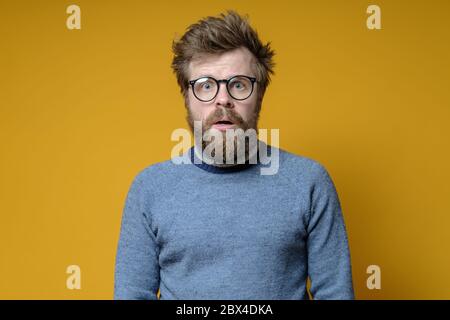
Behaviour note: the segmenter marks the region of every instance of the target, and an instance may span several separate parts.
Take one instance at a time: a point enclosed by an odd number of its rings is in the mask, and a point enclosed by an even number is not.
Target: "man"
[[[263,45],[249,23],[235,12],[230,11],[217,17],[208,17],[190,26],[182,38],[173,45],[174,57],[172,65],[185,100],[190,128],[194,132],[195,121],[202,125],[201,136],[213,131],[213,152],[204,152],[209,145],[202,141],[177,158],[191,161],[186,165],[172,159],[149,166],[137,175],[130,188],[124,209],[116,259],[114,299],[157,299],[159,290],[159,299],[309,299],[306,285],[308,276],[311,281],[310,293],[314,299],[354,299],[348,242],[339,200],[333,183],[326,169],[314,160],[293,154],[258,141],[257,148],[251,146],[250,139],[245,139],[244,156],[239,159],[238,150],[227,145],[226,133],[234,129],[249,130],[257,130],[257,122],[264,94],[273,72],[273,53],[269,44]],[[271,155],[278,154],[280,167],[274,174],[262,175],[260,171],[262,166],[260,150],[267,147]],[[239,135],[231,138],[235,143]]]

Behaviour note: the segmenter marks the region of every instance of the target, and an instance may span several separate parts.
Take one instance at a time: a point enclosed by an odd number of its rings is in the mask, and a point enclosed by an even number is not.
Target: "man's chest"
[[[256,252],[260,255],[273,255],[282,252],[301,249],[305,238],[304,217],[306,207],[300,198],[284,187],[274,187],[269,190],[257,190],[249,188],[239,190],[221,189],[212,186],[207,190],[183,194],[175,192],[170,196],[155,202],[152,206],[153,228],[157,230],[157,241],[160,248],[160,262],[163,267],[165,263],[171,263],[191,257],[203,257],[208,260],[220,256]]]

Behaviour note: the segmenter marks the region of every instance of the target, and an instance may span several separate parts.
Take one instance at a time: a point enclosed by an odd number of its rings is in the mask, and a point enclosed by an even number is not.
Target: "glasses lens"
[[[228,84],[228,89],[230,94],[233,98],[241,100],[247,98],[251,95],[252,91],[252,87],[253,85],[249,78],[239,76],[231,79],[230,80]]]
[[[201,78],[196,81],[194,85],[194,92],[196,97],[201,100],[206,101],[213,99],[217,92],[217,84],[212,78],[204,77],[206,78]]]

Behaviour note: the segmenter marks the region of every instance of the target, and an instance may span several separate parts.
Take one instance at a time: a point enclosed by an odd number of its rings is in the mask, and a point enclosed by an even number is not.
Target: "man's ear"
[[[185,90],[182,94],[183,96],[185,108],[188,109],[189,107],[189,101],[188,90]]]
[[[266,92],[262,91],[264,92],[258,92],[257,102],[258,106],[258,111],[260,111],[262,107],[263,97],[264,99],[264,93]]]

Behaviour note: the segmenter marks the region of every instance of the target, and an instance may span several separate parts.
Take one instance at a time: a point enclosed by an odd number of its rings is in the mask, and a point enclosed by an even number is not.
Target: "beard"
[[[259,108],[256,108],[255,112],[251,114],[247,122],[237,113],[233,109],[227,108],[217,108],[202,122],[201,133],[201,152],[203,156],[206,148],[211,150],[211,157],[215,160],[210,160],[214,165],[221,166],[232,166],[240,163],[249,162],[252,157],[256,154],[258,144],[257,139],[257,135],[258,131],[257,124],[259,117]],[[224,117],[228,118],[234,125],[234,128],[218,133],[212,134],[215,129],[211,127]],[[194,121],[196,120],[189,107],[187,107],[187,119],[191,132],[195,135],[195,130]],[[256,137],[254,140],[248,133],[254,133]],[[212,136],[212,141],[206,141],[209,137]],[[226,131],[231,132],[235,132],[232,134],[226,134]],[[219,150],[219,154],[216,154],[216,150]],[[217,141],[218,137],[221,141]]]

